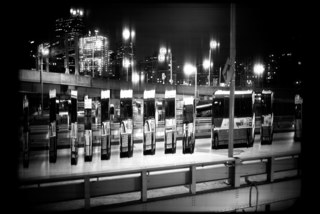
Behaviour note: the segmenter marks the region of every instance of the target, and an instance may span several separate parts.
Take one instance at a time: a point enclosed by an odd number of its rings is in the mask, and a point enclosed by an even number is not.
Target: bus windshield
[[[132,117],[133,112],[132,105],[132,99],[121,99],[120,104],[120,117],[122,120],[125,119],[131,119]]]
[[[234,116],[237,117],[252,117],[253,112],[252,103],[252,97],[247,97],[235,96],[234,109]],[[214,98],[213,100],[212,109],[213,117],[216,118],[228,118],[229,116],[229,97],[224,97],[222,98]]]

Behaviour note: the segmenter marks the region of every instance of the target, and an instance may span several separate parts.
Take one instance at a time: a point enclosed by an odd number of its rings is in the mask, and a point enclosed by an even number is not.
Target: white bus
[[[242,145],[244,144],[248,147],[253,146],[255,134],[254,132],[255,128],[255,114],[253,110],[254,100],[254,92],[251,90],[236,90],[234,98],[234,144],[238,144]],[[217,149],[219,145],[228,144],[229,132],[229,103],[230,91],[224,90],[218,90],[213,93],[212,108],[212,125],[211,129],[212,149]]]

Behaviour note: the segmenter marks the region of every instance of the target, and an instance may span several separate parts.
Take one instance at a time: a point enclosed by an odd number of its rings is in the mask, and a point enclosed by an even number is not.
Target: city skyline
[[[219,40],[221,47],[215,58],[223,63],[229,55],[229,28],[230,4],[215,4],[201,3],[149,4],[112,3],[106,4],[98,3],[94,4],[74,3],[67,2],[61,8],[59,3],[49,8],[33,7],[32,3],[27,6],[27,10],[22,10],[21,15],[27,14],[22,21],[30,30],[24,39],[45,41],[53,37],[54,21],[59,18],[68,16],[71,7],[84,8],[87,27],[91,30],[98,29],[100,34],[110,37],[111,50],[116,50],[115,44],[120,41],[123,27],[131,24],[137,33],[135,41],[137,60],[143,59],[145,56],[149,56],[163,44],[169,45],[179,64],[187,60],[198,60],[202,61],[201,57],[208,55],[210,37]],[[237,4],[237,57],[259,57],[267,55],[273,51],[291,49],[301,49],[301,21],[294,15],[297,9],[297,5],[289,5],[286,11],[283,5],[267,5],[255,4],[251,5],[245,4]]]

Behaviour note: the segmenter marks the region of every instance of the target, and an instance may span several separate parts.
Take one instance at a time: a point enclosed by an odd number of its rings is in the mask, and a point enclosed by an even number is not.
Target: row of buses
[[[197,112],[204,112],[208,109],[211,113],[211,145],[212,149],[218,149],[220,145],[228,144],[229,126],[229,102],[230,92],[227,90],[216,90],[213,95],[211,104],[197,105],[194,97],[183,97],[183,125],[182,148],[183,154],[194,152],[195,145],[196,123]],[[234,144],[239,144],[248,147],[253,147],[255,136],[255,110],[254,112],[255,93],[251,90],[235,90],[234,111]],[[120,90],[120,157],[133,157],[133,90]],[[143,155],[154,155],[156,150],[156,96],[155,89],[150,90],[145,90],[143,96]],[[164,131],[164,153],[176,153],[177,137],[176,102],[176,89],[165,90],[164,108],[165,106]],[[101,159],[106,160],[110,159],[111,153],[111,127],[110,106],[110,90],[101,90]],[[261,94],[261,125],[260,136],[262,144],[267,143],[272,145],[273,135],[273,92],[264,90]],[[71,162],[72,166],[77,164],[79,143],[78,134],[78,115],[77,111],[78,107],[78,95],[76,90],[71,90],[71,102],[69,114],[71,119],[69,128],[70,134]],[[50,112],[49,135],[49,161],[55,164],[57,157],[56,93],[55,90],[50,90]],[[92,99],[85,95],[84,100],[84,145],[85,161],[92,161],[92,134],[91,121]],[[23,105],[25,120],[24,118],[23,163],[24,167],[28,167],[29,153],[29,145],[28,134],[29,130],[28,117],[28,100],[25,95]]]

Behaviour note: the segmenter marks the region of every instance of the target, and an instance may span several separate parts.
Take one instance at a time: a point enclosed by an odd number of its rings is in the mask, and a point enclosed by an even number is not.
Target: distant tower
[[[63,57],[64,71],[66,73],[72,73],[79,74],[79,54],[78,45],[79,39],[84,33],[84,11],[81,9],[70,8],[70,16],[67,18],[60,18],[55,21],[55,36],[57,41],[53,44],[56,50],[56,56],[57,60],[61,60]]]

